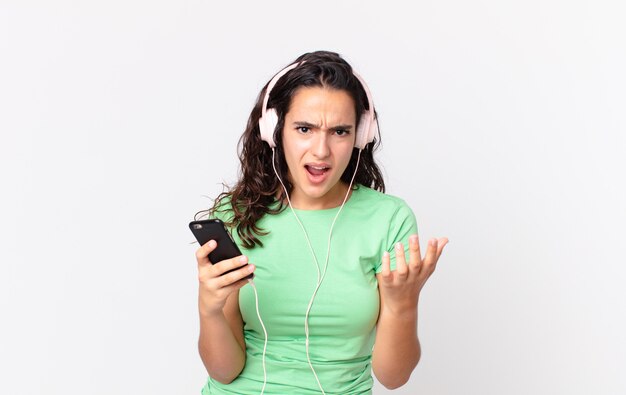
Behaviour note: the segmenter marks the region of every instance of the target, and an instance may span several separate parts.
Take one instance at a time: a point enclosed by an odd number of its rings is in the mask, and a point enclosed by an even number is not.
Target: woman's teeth
[[[320,167],[307,165],[306,167],[309,172],[314,175],[321,175],[326,171],[328,170],[328,167]]]

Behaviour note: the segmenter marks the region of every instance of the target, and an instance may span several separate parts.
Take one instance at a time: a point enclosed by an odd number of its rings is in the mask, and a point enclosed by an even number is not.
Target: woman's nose
[[[314,136],[313,143],[312,152],[316,157],[320,158],[324,158],[330,156],[329,138],[328,134],[323,131],[318,131],[320,132],[315,133],[315,138]]]

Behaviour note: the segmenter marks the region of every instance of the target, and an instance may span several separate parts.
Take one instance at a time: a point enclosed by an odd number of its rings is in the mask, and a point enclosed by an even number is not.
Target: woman
[[[373,158],[377,123],[368,88],[346,61],[336,53],[320,51],[302,55],[267,84],[259,96],[241,140],[241,175],[235,187],[217,197],[211,213],[231,227],[233,237],[245,255],[219,262],[209,262],[208,255],[217,246],[213,240],[198,249],[200,334],[199,352],[209,375],[202,394],[370,394],[373,382],[371,371],[386,388],[396,388],[406,383],[421,355],[417,332],[417,308],[420,291],[433,270],[448,239],[430,240],[425,256],[421,257],[414,214],[402,199],[385,194],[382,175]],[[244,278],[254,271],[254,287],[243,287],[249,282]]]

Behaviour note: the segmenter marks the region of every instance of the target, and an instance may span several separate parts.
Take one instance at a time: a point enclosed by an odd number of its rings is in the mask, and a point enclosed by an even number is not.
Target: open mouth
[[[330,168],[329,167],[321,166],[321,167],[309,165],[305,165],[305,168],[309,174],[315,177],[319,177],[324,175],[324,174],[330,170]]]

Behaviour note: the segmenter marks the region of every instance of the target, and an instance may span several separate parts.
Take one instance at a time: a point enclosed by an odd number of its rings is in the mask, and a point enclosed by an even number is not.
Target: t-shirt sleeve
[[[417,233],[417,223],[414,213],[406,203],[403,200],[402,202],[392,217],[390,221],[385,243],[385,248],[390,254],[390,264],[391,270],[395,270],[396,266],[395,244],[399,242],[403,243],[406,258],[408,264],[408,247],[409,249],[408,240],[410,235]],[[382,270],[382,250],[381,253],[381,258],[375,266],[375,273],[379,274]]]
[[[225,223],[228,223],[233,220],[234,215],[232,211],[231,200],[231,196],[225,196],[220,200],[216,206],[208,210],[207,211],[204,216],[204,219],[218,219]]]

